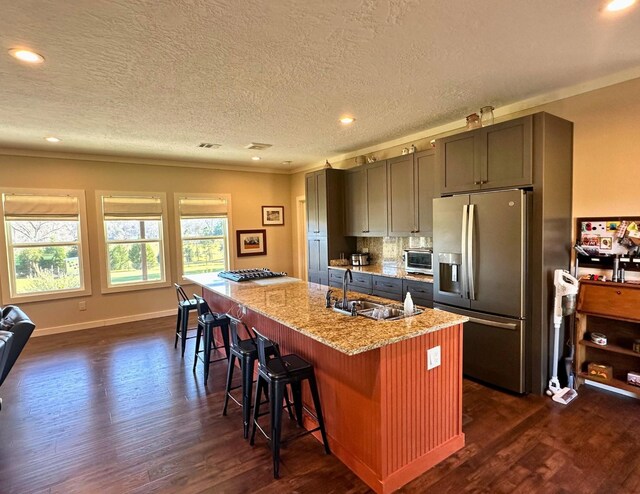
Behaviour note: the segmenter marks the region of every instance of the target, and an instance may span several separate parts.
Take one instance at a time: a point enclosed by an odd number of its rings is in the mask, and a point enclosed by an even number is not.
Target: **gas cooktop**
[[[244,269],[218,272],[219,277],[238,282],[269,278],[282,277],[288,274],[284,272],[273,272],[267,268],[256,268],[252,269]]]

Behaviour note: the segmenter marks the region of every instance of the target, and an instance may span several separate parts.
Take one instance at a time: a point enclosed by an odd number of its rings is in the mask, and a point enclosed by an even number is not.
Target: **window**
[[[137,289],[145,286],[156,287],[160,285],[167,285],[167,268],[165,256],[164,238],[166,237],[164,215],[166,208],[163,194],[155,194],[146,196],[138,195],[125,195],[113,193],[98,193],[102,218],[104,242],[102,250],[103,291],[115,291]]]
[[[176,195],[176,209],[179,213],[179,235],[180,255],[179,266],[181,275],[185,275],[209,272],[217,272],[229,269],[228,220],[229,200],[228,196],[220,195],[195,196],[189,195]]]
[[[88,261],[85,257],[86,249],[86,233],[84,191],[73,191],[30,189],[3,190],[1,200],[6,256],[2,263],[2,286],[4,303],[11,303],[29,299],[60,298],[90,294]]]

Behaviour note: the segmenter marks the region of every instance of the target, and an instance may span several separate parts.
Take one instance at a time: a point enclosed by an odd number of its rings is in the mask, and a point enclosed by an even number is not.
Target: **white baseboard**
[[[41,329],[36,328],[32,335],[34,337],[82,330],[115,325],[125,323],[145,320],[168,316],[176,316],[176,309],[170,310],[160,311],[151,313],[137,314],[109,319],[97,320],[80,323]]]

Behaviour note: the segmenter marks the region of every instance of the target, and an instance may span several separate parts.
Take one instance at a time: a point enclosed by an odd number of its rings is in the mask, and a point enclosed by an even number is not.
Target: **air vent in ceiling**
[[[221,147],[221,145],[220,144],[208,143],[200,143],[198,147],[202,148],[211,149],[217,149]]]
[[[248,145],[244,147],[247,149],[252,150],[263,150],[268,148],[272,146],[271,144],[259,143],[255,143],[253,142]]]

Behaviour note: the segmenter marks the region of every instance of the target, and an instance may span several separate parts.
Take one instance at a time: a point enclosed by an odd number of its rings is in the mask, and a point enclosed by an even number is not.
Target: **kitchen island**
[[[283,353],[296,353],[314,364],[329,442],[332,452],[376,492],[385,493],[394,491],[464,446],[462,427],[462,325],[467,318],[455,314],[427,309],[421,314],[394,321],[376,321],[359,316],[345,316],[325,307],[326,287],[289,278],[279,278],[240,283],[225,281],[214,274],[188,275],[189,280],[201,286],[203,295],[214,311],[231,313],[279,343]],[[442,364],[427,371],[427,349],[440,346]],[[350,298],[389,302],[372,296],[350,293]],[[305,404],[310,407],[310,396],[304,395]],[[307,428],[316,426],[309,422]]]

